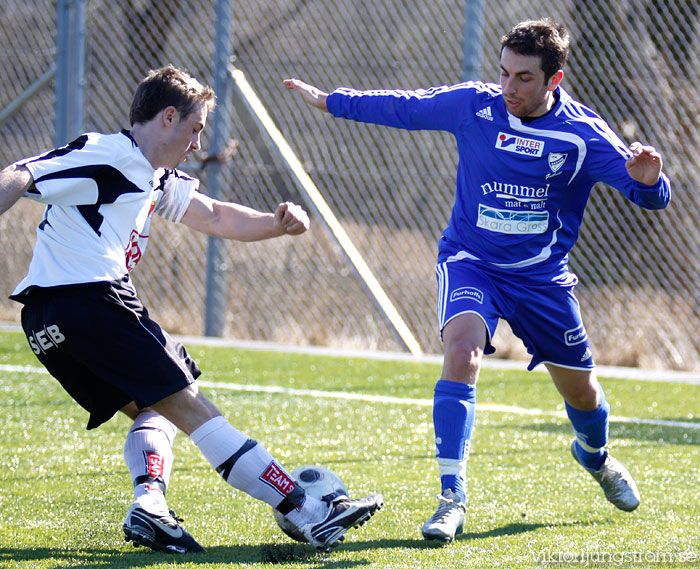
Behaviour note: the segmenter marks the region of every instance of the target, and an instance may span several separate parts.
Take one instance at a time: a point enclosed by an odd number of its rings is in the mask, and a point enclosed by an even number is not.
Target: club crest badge
[[[559,171],[565,162],[567,157],[567,153],[559,153],[551,152],[548,156],[548,163],[551,170],[555,173]]]

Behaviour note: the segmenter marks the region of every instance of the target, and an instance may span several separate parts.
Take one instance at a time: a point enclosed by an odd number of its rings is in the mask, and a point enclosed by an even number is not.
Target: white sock
[[[163,416],[153,411],[143,411],[136,418],[127,436],[124,447],[124,458],[131,475],[134,486],[134,499],[143,508],[151,513],[163,515],[169,513],[164,493],[169,482],[174,458],[172,448],[172,444],[177,432],[176,427]]]
[[[243,491],[255,498],[263,501],[275,508],[279,506],[286,509],[282,502],[297,499],[299,495],[299,488],[290,496],[297,486],[286,470],[259,444],[236,429],[223,416],[217,416],[201,425],[191,433],[190,438],[209,462],[231,486]]]
[[[322,521],[326,516],[330,507],[328,503],[311,496],[307,494],[301,509],[295,508],[285,515],[288,520],[298,527],[308,523],[313,523]]]

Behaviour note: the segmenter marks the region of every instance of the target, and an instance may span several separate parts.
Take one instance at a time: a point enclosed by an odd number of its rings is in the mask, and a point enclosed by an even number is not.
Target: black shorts
[[[34,288],[14,298],[25,305],[22,310],[22,325],[31,347],[41,362],[75,400],[91,414],[86,428],[92,429],[107,421],[121,408],[133,400],[140,409],[149,406],[193,383],[201,372],[181,343],[175,341],[150,318],[126,276],[123,280],[62,287]]]

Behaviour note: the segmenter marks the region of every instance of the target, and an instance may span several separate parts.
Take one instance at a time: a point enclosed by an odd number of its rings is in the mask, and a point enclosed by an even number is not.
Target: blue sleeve
[[[473,95],[479,87],[485,84],[471,82],[452,86],[446,86],[415,90],[383,90],[361,91],[343,88],[336,90],[330,94],[326,102],[328,111],[336,117],[357,121],[411,130],[440,130],[454,132],[459,124],[467,117],[473,117],[469,110],[473,105]]]
[[[657,184],[653,186],[649,186],[633,181],[634,186],[631,193],[627,197],[636,204],[647,209],[663,209],[670,203],[671,197],[671,187],[670,182],[666,175],[662,172]]]
[[[627,147],[607,125],[602,120],[595,126],[600,136],[589,142],[589,160],[588,171],[594,182],[603,182],[617,189],[628,199],[637,205],[649,210],[663,209],[668,205],[671,199],[671,187],[670,182],[666,175],[662,173],[657,183],[651,187],[636,181],[629,176],[625,164],[631,153]]]

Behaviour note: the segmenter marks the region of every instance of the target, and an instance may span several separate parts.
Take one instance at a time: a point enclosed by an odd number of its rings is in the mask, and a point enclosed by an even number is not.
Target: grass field
[[[641,488],[642,504],[634,513],[622,513],[606,502],[594,480],[572,461],[568,449],[572,435],[559,398],[545,373],[484,370],[479,386],[477,423],[469,469],[469,497],[465,533],[449,546],[437,546],[422,540],[419,526],[437,507],[438,478],[433,453],[430,399],[438,365],[191,346],[190,350],[205,371],[201,385],[235,426],[261,442],[290,469],[305,464],[321,464],[339,473],[354,496],[377,491],[384,493],[386,507],[361,529],[350,531],[344,544],[330,554],[317,553],[308,545],[292,542],[277,529],[268,507],[225,485],[186,437],[180,434],[175,442],[176,462],[168,494],[170,504],[185,520],[184,524],[207,549],[205,554],[177,557],[135,548],[124,542],[120,524],[131,500],[130,479],[121,454],[128,421],[120,415],[96,431],[85,432],[86,414],[64,394],[56,382],[42,371],[19,333],[1,333],[0,338],[0,567],[9,569],[126,568],[377,568],[382,569],[528,567],[692,567],[700,564],[700,452],[700,385],[602,379],[616,419],[611,424],[612,452],[628,466]]]

